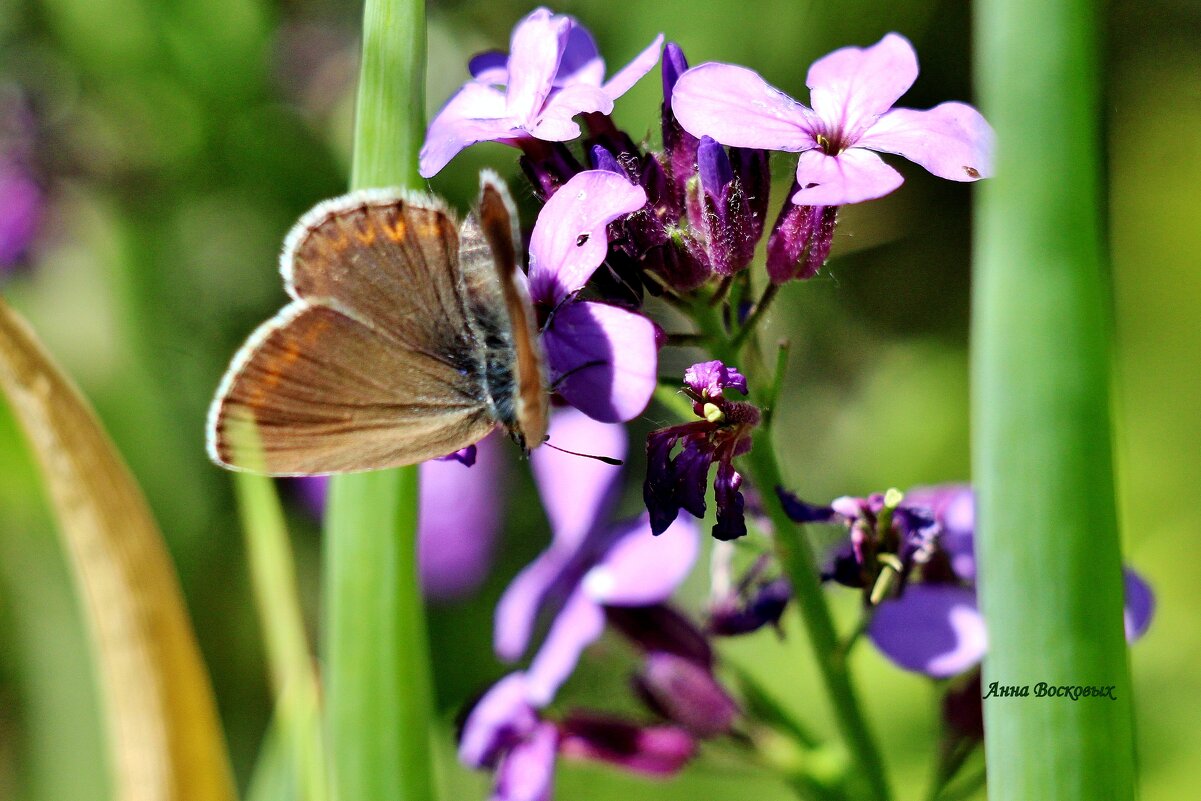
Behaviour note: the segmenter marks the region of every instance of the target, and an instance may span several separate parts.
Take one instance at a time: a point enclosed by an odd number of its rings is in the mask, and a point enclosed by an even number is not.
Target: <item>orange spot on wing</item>
[[[397,216],[391,225],[385,226],[385,232],[393,242],[400,242],[405,239],[407,232],[407,225],[403,217]]]
[[[370,228],[366,228],[355,231],[355,236],[359,243],[365,246],[371,245],[376,240],[376,233],[374,229]]]

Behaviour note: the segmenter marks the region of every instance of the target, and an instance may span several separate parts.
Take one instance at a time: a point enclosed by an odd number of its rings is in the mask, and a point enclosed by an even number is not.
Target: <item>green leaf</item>
[[[0,300],[0,382],[29,441],[45,481],[89,629],[107,729],[115,797],[121,801],[226,801],[235,797],[231,774],[209,680],[200,656],[170,559],[144,497],[86,401],[41,347],[29,326]]]
[[[1110,302],[1103,225],[1100,130],[1102,89],[1096,24],[1104,8],[1084,0],[984,0],[977,8],[978,77],[983,111],[997,131],[996,177],[982,183],[976,241],[973,320],[973,459],[978,501],[977,545],[980,563],[980,597],[990,639],[983,684],[1030,686],[1029,697],[992,696],[984,700],[989,797],[995,801],[1135,798],[1135,771],[1131,697],[1122,615],[1123,594],[1113,477],[1109,412]],[[1034,697],[1036,684],[1114,686],[1117,699]]]

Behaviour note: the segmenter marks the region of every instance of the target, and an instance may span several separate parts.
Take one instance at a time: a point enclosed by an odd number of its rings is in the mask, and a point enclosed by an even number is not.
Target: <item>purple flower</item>
[[[657,381],[658,328],[646,317],[615,305],[576,298],[605,258],[608,248],[607,225],[622,216],[640,209],[646,202],[645,192],[620,175],[600,169],[577,173],[553,195],[540,212],[531,235],[528,278],[531,297],[543,322],[542,334],[552,385],[566,400],[600,422],[626,421],[641,413],[649,401]]]
[[[512,32],[509,56],[499,53],[485,53],[473,58],[469,66],[473,77],[446,104],[431,123],[420,156],[420,174],[426,178],[438,173],[461,149],[484,140],[515,144],[531,139],[555,142],[572,140],[582,133],[573,116],[589,112],[611,113],[615,99],[627,91],[658,62],[662,34],[624,68],[604,82],[605,64],[590,33],[571,16],[554,14],[541,6],[518,23]]]
[[[696,741],[686,730],[673,726],[643,726],[615,717],[573,713],[560,723],[548,720],[537,710],[540,705],[531,698],[528,676],[519,672],[508,675],[492,686],[467,714],[460,736],[459,760],[468,767],[496,771],[491,801],[548,801],[552,796],[556,755],[607,762],[628,770],[655,776],[676,774],[696,752]]]
[[[686,394],[694,401],[694,411],[702,420],[652,431],[647,438],[647,473],[644,485],[644,498],[655,535],[662,533],[675,521],[681,508],[697,518],[704,517],[709,471],[716,461],[717,467],[713,484],[718,517],[711,533],[719,540],[731,540],[746,534],[744,514],[745,500],[740,490],[743,477],[733,468],[733,459],[748,452],[751,446],[751,432],[760,420],[759,410],[752,404],[727,400],[723,391],[728,388],[747,394],[746,380],[736,368],[728,367],[718,360],[693,365],[685,371]]]
[[[542,719],[528,698],[526,676],[521,673],[513,673],[500,680],[479,700],[466,717],[460,737],[458,756],[463,765],[474,768],[494,770],[496,774],[491,801],[549,801],[552,795],[555,760],[559,739],[557,726]]]
[[[707,630],[717,636],[735,636],[753,632],[767,625],[779,628],[779,622],[791,597],[791,586],[786,578],[767,575],[767,568],[775,561],[765,553],[755,561],[735,585],[731,579],[733,549],[728,546],[715,551],[711,562],[712,598],[709,608]]]
[[[478,589],[491,567],[496,540],[499,533],[503,506],[504,448],[497,435],[490,435],[472,448],[420,465],[418,525],[418,560],[423,592],[429,600],[446,601],[468,597]],[[327,476],[296,479],[303,503],[318,516],[324,512],[328,481]]]
[[[707,135],[726,145],[800,153],[792,202],[799,205],[833,207],[882,197],[900,186],[904,178],[872,151],[899,154],[943,178],[970,182],[992,174],[993,131],[973,107],[952,101],[925,111],[891,107],[918,77],[918,63],[911,43],[894,32],[870,48],[843,47],[813,63],[806,79],[813,107],[807,108],[773,87],[748,68],[711,62],[690,70],[677,80],[671,105],[683,128],[697,137]]]
[[[715,657],[706,635],[687,618],[665,603],[640,607],[610,607],[605,610],[608,623],[644,652],[645,656],[642,668],[634,677],[633,686],[648,707],[663,718],[682,727],[697,738],[708,739],[729,732],[741,710],[714,675]]]
[[[675,726],[657,726],[645,727],[612,717],[577,714],[567,717],[561,729],[560,751],[564,756],[602,761],[633,771],[654,776],[669,776],[678,772],[696,754],[697,746],[693,737],[687,732]]]
[[[16,265],[27,252],[36,235],[43,212],[44,198],[29,166],[32,160],[34,120],[19,95],[0,96],[0,274]]]
[[[574,668],[583,649],[600,636],[604,628],[606,607],[646,606],[666,601],[687,575],[695,559],[698,545],[696,530],[682,520],[668,538],[652,538],[647,517],[613,524],[607,518],[618,488],[619,470],[596,461],[541,447],[531,457],[535,478],[554,534],[550,546],[515,578],[500,600],[496,611],[494,644],[498,655],[508,661],[519,659],[527,649],[540,612],[553,618],[545,639],[527,670],[528,696],[537,707],[547,703]],[[551,417],[550,441],[564,448],[622,458],[626,450],[626,437],[622,426],[599,423],[572,409],[563,409]]]
[[[988,647],[985,622],[977,607],[974,544],[974,503],[972,491],[966,484],[916,488],[897,503],[878,495],[864,499],[841,498],[826,508],[809,506],[780,490],[788,514],[803,522],[830,522],[849,526],[848,540],[838,549],[826,576],[850,584],[876,590],[880,585],[880,576],[888,569],[899,575],[887,594],[869,599],[875,607],[866,633],[882,654],[902,668],[941,678],[957,675],[978,664]],[[1133,641],[1147,630],[1155,605],[1150,587],[1133,570],[1124,569],[1126,639]]]
[[[0,272],[15,265],[28,249],[36,233],[42,212],[42,192],[26,171],[15,163],[6,161],[0,153]]]

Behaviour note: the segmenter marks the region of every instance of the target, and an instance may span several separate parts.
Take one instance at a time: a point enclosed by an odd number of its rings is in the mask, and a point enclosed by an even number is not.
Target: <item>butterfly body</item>
[[[280,267],[292,302],[253,333],[234,359],[210,408],[208,436],[209,455],[222,466],[280,475],[303,475],[357,471],[410,464],[451,453],[478,441],[500,424],[524,450],[539,445],[545,435],[547,408],[543,361],[516,248],[515,216],[504,186],[494,175],[484,175],[479,209],[460,227],[442,202],[427,195],[391,190],[365,190],[323,202],[303,216],[286,238]]]

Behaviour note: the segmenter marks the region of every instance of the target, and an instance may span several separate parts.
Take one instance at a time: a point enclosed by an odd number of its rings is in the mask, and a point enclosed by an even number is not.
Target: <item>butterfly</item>
[[[429,195],[398,190],[361,190],[323,202],[302,216],[286,238],[279,268],[292,301],[251,335],[234,357],[219,386],[208,415],[207,446],[210,457],[221,466],[276,475],[306,475],[363,471],[411,464],[446,455],[474,444],[500,425],[526,453],[546,439],[548,411],[544,358],[521,265],[516,212],[506,186],[495,173],[484,171],[477,207],[460,226],[442,201]]]

